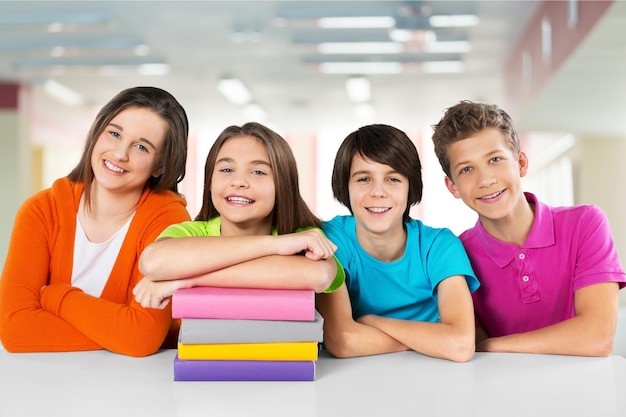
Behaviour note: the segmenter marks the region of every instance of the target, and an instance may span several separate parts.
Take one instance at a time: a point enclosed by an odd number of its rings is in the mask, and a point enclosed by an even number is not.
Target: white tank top
[[[89,241],[77,216],[74,248],[72,278],[71,282],[73,286],[80,288],[86,293],[98,297],[100,296],[108,280],[133,217],[133,215],[115,234],[106,241],[102,243],[94,243]]]

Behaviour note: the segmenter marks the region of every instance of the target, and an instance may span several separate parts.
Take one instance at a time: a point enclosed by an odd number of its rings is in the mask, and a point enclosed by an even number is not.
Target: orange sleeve
[[[143,248],[153,241],[163,229],[171,224],[189,220],[184,201],[172,193],[155,194],[147,191],[141,199],[117,260],[100,297],[94,297],[70,285],[75,221],[71,231],[64,236],[62,231],[42,232],[46,225],[32,226],[42,223],[32,216],[33,209],[23,209],[23,227],[15,225],[10,249],[15,259],[6,265],[0,285],[0,334],[6,349],[10,351],[63,351],[105,349],[132,356],[146,356],[158,350],[172,324],[171,309],[145,309],[134,301],[132,290],[141,277],[138,270],[138,260]],[[40,241],[39,246],[49,246],[51,256],[26,256],[21,253],[31,251],[33,240]],[[15,267],[26,258],[37,257],[36,274],[31,268],[33,262],[25,263],[29,268]],[[64,225],[70,222],[69,218],[55,222]],[[40,254],[47,252],[41,248]],[[76,217],[73,209],[71,216]],[[47,273],[51,279],[46,280]]]
[[[13,352],[86,350],[102,349],[98,345],[80,332],[64,320],[42,309],[40,303],[40,289],[48,284],[51,271],[51,254],[55,244],[60,245],[60,250],[64,250],[71,259],[72,247],[62,244],[65,240],[60,232],[65,220],[58,218],[54,203],[53,191],[48,189],[30,198],[21,206],[16,215],[7,255],[0,283],[0,337],[6,350]],[[65,278],[69,284],[71,277],[71,263]],[[64,198],[71,198],[69,191]]]

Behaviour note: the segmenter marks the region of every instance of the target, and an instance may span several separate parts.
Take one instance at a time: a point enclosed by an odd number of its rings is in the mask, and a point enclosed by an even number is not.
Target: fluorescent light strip
[[[237,105],[241,105],[249,103],[252,99],[252,95],[245,85],[239,79],[233,78],[224,78],[219,80],[217,87],[218,89],[227,100],[233,104]]]
[[[170,72],[170,67],[168,64],[150,63],[145,64],[140,64],[137,69],[137,73],[141,75],[151,76],[154,75],[168,75]]]
[[[375,28],[391,28],[395,26],[395,19],[392,17],[384,17],[380,16],[378,17],[372,16],[374,17],[327,17],[318,19],[317,23],[320,28]]]
[[[428,30],[417,30],[397,29],[393,29],[389,31],[389,37],[392,41],[405,43],[408,42],[415,42],[419,43],[424,42],[435,42],[437,39],[435,32]]]
[[[393,42],[329,42],[327,43],[320,43],[318,46],[318,51],[322,54],[393,54],[402,53],[405,47],[401,44]]]
[[[478,25],[479,21],[478,17],[475,15],[434,15],[429,18],[429,22],[431,26],[436,27],[469,27]]]
[[[320,72],[327,74],[395,74],[402,73],[404,70],[403,64],[396,62],[324,62],[319,65]]]
[[[470,41],[443,41],[439,42],[429,42],[425,43],[423,47],[423,51],[427,53],[466,53],[471,51],[472,47]]]
[[[371,90],[370,83],[368,79],[364,77],[351,77],[346,80],[346,89],[349,97],[352,102],[357,103],[361,103],[368,102],[371,98]]]
[[[461,61],[430,61],[428,62],[423,62],[421,65],[421,69],[423,73],[459,73],[465,71],[465,64]]]
[[[59,83],[53,80],[49,79],[44,82],[44,90],[58,100],[68,105],[73,106],[79,106],[84,103],[84,99],[82,95],[66,86]]]

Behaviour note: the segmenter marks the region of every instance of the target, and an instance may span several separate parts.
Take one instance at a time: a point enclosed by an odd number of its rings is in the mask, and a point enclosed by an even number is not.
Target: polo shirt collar
[[[477,221],[476,226],[477,233],[481,244],[492,261],[501,267],[504,267],[512,261],[520,249],[527,249],[548,247],[555,244],[555,233],[552,212],[548,206],[537,200],[536,195],[525,191],[525,195],[528,202],[535,205],[535,210],[533,224],[526,240],[521,248],[517,245],[501,241],[493,237],[485,231],[480,221]]]

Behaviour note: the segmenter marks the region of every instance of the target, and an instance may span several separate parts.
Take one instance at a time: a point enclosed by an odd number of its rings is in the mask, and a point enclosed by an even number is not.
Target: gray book
[[[179,337],[179,341],[184,344],[211,344],[234,343],[260,343],[283,342],[323,342],[323,317],[315,310],[315,319],[311,321],[247,320],[233,319],[206,319],[186,318],[182,319]]]

